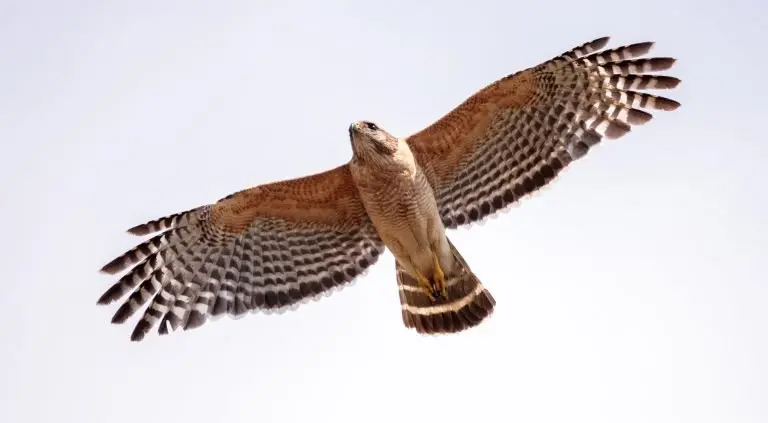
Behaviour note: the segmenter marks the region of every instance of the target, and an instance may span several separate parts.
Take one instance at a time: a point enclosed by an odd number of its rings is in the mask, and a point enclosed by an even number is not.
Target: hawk
[[[668,57],[641,58],[653,47],[653,42],[634,43],[603,51],[610,38],[604,37],[583,44],[538,65],[501,78],[478,91],[425,129],[400,139],[370,121],[357,121],[348,127],[352,156],[348,163],[317,174],[259,185],[230,195],[212,203],[153,220],[127,230],[130,234],[152,237],[103,266],[102,271],[112,275],[131,268],[99,298],[98,304],[110,304],[130,293],[113,316],[112,323],[123,323],[146,305],[130,337],[139,342],[156,325],[159,333],[199,327],[211,318],[222,316],[240,317],[249,312],[283,310],[320,297],[346,285],[374,264],[386,248],[394,255],[403,324],[422,334],[455,333],[478,325],[493,313],[496,301],[447,237],[446,230],[479,221],[505,208],[550,182],[559,172],[604,139],[616,139],[653,118],[647,110],[674,111],[680,103],[639,90],[675,88],[679,78],[651,73],[670,69],[676,60]]]

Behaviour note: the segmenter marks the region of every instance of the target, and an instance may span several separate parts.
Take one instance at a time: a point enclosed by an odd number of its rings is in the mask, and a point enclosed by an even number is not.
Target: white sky
[[[768,8],[758,0],[713,3],[688,1],[413,2],[143,1],[5,1],[0,4],[0,167],[2,198],[4,293],[0,298],[0,422],[281,422],[332,421],[649,422],[768,422],[768,319],[766,269],[768,196],[765,141]],[[129,343],[132,325],[115,326],[108,323],[116,307],[96,307],[95,300],[116,279],[97,272],[104,263],[140,241],[123,231],[146,220],[208,202],[248,186],[323,170],[349,160],[348,123],[369,118],[402,137],[432,122],[485,84],[604,34],[613,36],[613,44],[657,40],[654,54],[679,58],[671,73],[684,81],[671,95],[684,105],[676,112],[663,114],[620,140],[603,143],[550,186],[494,221],[449,234],[498,302],[496,314],[478,328],[454,337],[422,338],[402,326],[392,258],[388,252],[356,285],[288,314],[217,320],[193,331]]]

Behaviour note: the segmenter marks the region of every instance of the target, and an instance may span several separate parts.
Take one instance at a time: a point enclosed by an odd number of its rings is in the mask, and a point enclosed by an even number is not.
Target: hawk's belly
[[[361,197],[368,213],[381,238],[401,265],[408,271],[418,270],[424,275],[433,275],[433,254],[437,255],[441,263],[441,267],[450,268],[452,263],[450,250],[445,235],[445,230],[439,215],[433,192],[425,176],[418,169],[415,175],[402,174],[392,175],[360,185],[359,189]]]

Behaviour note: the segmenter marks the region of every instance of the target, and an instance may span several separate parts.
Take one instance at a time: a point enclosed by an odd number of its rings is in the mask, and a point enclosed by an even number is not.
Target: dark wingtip
[[[124,256],[119,256],[103,266],[99,271],[102,273],[113,275],[120,272],[125,267],[124,262]]]
[[[616,139],[620,138],[625,135],[631,131],[631,126],[624,122],[617,120],[612,120],[606,129],[604,134],[605,138],[610,139]]]
[[[125,322],[133,313],[131,309],[130,301],[127,301],[121,305],[115,313],[112,318],[111,323],[114,324],[121,324]]]
[[[143,223],[130,228],[125,232],[137,236],[144,236],[148,235],[152,233],[151,226],[149,223]]]
[[[638,109],[630,109],[628,114],[627,121],[630,125],[643,125],[653,119],[653,115],[645,111]]]
[[[662,78],[663,84],[664,84],[662,88],[667,89],[671,89],[675,88],[682,82],[680,78],[674,77],[666,76]]]
[[[162,319],[159,325],[158,324],[157,333],[160,335],[166,335],[169,333],[169,329],[170,323],[168,322],[167,313]]]
[[[653,71],[660,71],[669,69],[676,63],[677,59],[672,57],[657,57],[650,59],[653,64]]]
[[[628,45],[626,48],[630,51],[633,56],[641,56],[647,54],[654,46],[656,42],[650,41],[641,42]]]
[[[664,109],[662,110],[669,111],[673,111],[677,109],[677,108],[681,106],[681,103],[677,101],[669,99],[664,99],[667,100],[664,104]]]
[[[604,36],[595,39],[589,43],[595,50],[599,50],[603,48],[607,45],[610,40],[611,36]]]
[[[110,304],[120,297],[120,293],[116,292],[119,288],[115,285],[114,285],[101,295],[97,301],[97,305],[106,305]]]
[[[130,340],[133,342],[138,342],[144,339],[144,338],[150,329],[150,323],[143,319],[141,319],[136,325],[131,335]]]

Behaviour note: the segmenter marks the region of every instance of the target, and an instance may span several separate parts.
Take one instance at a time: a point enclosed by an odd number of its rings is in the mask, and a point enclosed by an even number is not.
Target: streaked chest
[[[361,169],[356,178],[358,189],[362,200],[371,218],[375,220],[400,221],[423,218],[436,212],[436,206],[432,189],[422,171],[415,166],[411,168],[404,168],[397,171],[377,171],[373,169]]]

